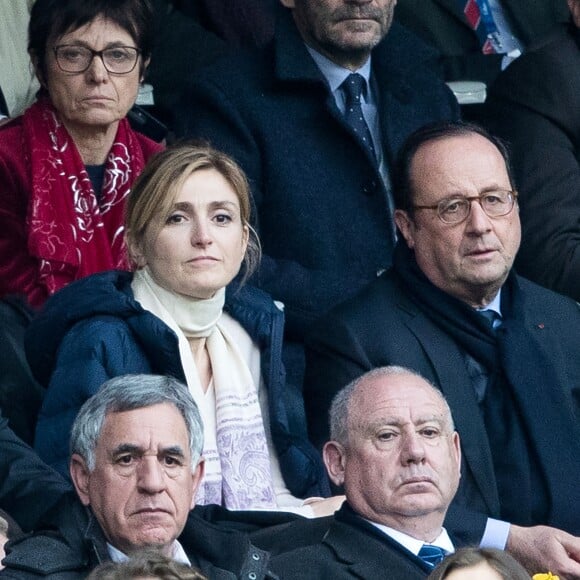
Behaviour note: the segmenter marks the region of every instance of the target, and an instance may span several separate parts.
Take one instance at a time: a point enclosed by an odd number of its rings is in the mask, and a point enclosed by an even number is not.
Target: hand
[[[345,499],[345,495],[339,495],[324,499],[315,499],[308,501],[308,500],[304,502],[305,505],[309,505],[312,509],[315,517],[321,517],[333,515],[335,511],[340,508]]]
[[[509,552],[524,565],[531,574],[549,571],[559,576],[561,580],[571,580],[580,579],[580,538],[567,533],[559,529],[546,526],[523,527],[511,525],[506,547]]]

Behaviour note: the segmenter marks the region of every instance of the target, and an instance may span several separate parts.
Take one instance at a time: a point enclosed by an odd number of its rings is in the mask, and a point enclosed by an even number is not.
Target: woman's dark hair
[[[91,22],[100,16],[113,22],[128,32],[141,52],[143,63],[150,57],[155,36],[153,10],[150,0],[36,0],[32,7],[28,31],[28,51],[34,57],[41,76],[46,77],[46,53],[50,41],[61,36],[67,32],[75,30]]]
[[[485,563],[496,572],[505,580],[530,580],[530,575],[521,564],[506,552],[501,550],[488,548],[478,548],[472,547],[460,549],[446,558],[432,571],[426,580],[444,580],[452,572],[458,570],[471,568],[480,564]]]
[[[512,189],[516,189],[507,146],[503,141],[487,132],[484,128],[474,123],[459,121],[439,121],[427,124],[417,130],[408,137],[399,151],[396,159],[392,179],[392,186],[395,208],[403,210],[412,215],[414,195],[411,173],[411,167],[414,157],[421,146],[429,142],[455,137],[464,137],[476,134],[490,141],[499,151],[505,162],[509,179]]]

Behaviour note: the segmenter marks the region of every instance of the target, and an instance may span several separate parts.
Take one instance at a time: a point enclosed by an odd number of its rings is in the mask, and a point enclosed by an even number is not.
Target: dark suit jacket
[[[512,162],[518,190],[522,228],[522,244],[516,262],[517,271],[540,284],[580,300],[580,31],[571,27],[550,37],[543,45],[521,57],[504,72],[492,88],[485,109],[488,128],[511,143]]]
[[[17,436],[28,444],[32,445],[38,413],[44,394],[44,390],[34,379],[24,351],[24,336],[35,311],[28,305],[24,297],[12,295],[3,298],[0,302],[0,407],[11,428]]]
[[[209,64],[229,50],[226,42],[202,26],[198,21],[175,9],[171,0],[152,0],[155,18],[155,42],[152,53],[151,63],[147,70],[147,82],[153,85],[155,105],[153,109],[154,114],[174,131],[175,127],[174,109],[185,86],[198,69]]]
[[[0,572],[0,577],[22,580],[37,578],[49,578],[53,580],[64,580],[83,579],[100,563],[110,561],[105,535],[91,510],[82,506],[75,493],[71,492],[63,496],[47,517],[48,524],[32,534],[11,541],[6,548],[5,569]],[[244,532],[213,524],[198,515],[197,510],[192,510],[189,515],[184,528],[178,539],[192,564],[208,577],[216,580],[253,579],[273,580],[278,577],[269,573],[269,554],[255,547]]]
[[[287,335],[301,339],[310,322],[332,306],[353,294],[390,264],[392,222],[387,207],[387,193],[375,165],[340,113],[320,71],[308,52],[289,13],[282,11],[273,43],[263,50],[221,60],[199,74],[185,94],[177,112],[179,129],[184,135],[209,139],[216,147],[230,153],[240,164],[250,179],[264,255],[255,282],[285,304]],[[449,90],[433,72],[433,51],[401,27],[393,26],[386,38],[373,52],[373,71],[378,93],[384,153],[388,164],[408,134],[426,122],[458,116],[457,104]]]
[[[328,437],[327,413],[333,395],[352,379],[377,366],[400,365],[416,371],[441,389],[449,404],[461,439],[463,455],[462,475],[458,492],[452,504],[495,517],[499,516],[500,503],[486,430],[467,371],[463,352],[456,343],[416,306],[394,271],[388,271],[354,299],[340,306],[318,323],[307,343],[307,365],[305,383],[305,399],[311,435],[316,444],[321,445]],[[578,423],[580,394],[580,310],[575,302],[519,278],[526,327],[534,330],[530,337],[552,362],[558,383],[551,385],[533,383],[517,387],[525,390],[524,403],[519,398],[523,421],[536,454],[536,469],[543,473],[551,500],[548,521],[538,522],[564,528],[573,533],[580,532],[580,492],[575,482],[580,478],[578,462],[569,458],[580,452],[580,442],[574,433],[566,433],[557,427],[565,416],[573,425]],[[451,532],[468,521],[467,515],[457,518],[452,512],[444,524]],[[526,345],[513,344],[521,364],[526,365]]]
[[[431,570],[424,562],[395,541],[355,514],[349,506],[344,505],[331,522],[326,533],[319,543],[304,547],[276,556],[272,561],[272,568],[282,578],[289,580],[310,579],[314,580],[327,579],[337,580],[345,578],[400,580],[423,580]]]
[[[225,40],[231,46],[237,47],[244,46],[261,46],[271,39],[274,33],[276,9],[278,4],[278,0],[176,0],[175,2],[183,13],[195,18],[206,28]]]
[[[446,80],[478,80],[488,83],[492,82],[501,70],[501,55],[483,55],[476,34],[469,25],[457,0],[398,0],[395,12],[395,18],[426,41],[436,47],[442,53]],[[568,21],[569,14],[565,0],[501,0],[516,35],[526,47],[548,33],[556,24]]]
[[[34,527],[45,513],[71,488],[60,475],[43,463],[35,452],[27,445],[17,438],[9,428],[5,419],[0,416],[0,507],[13,517],[24,530],[28,531]]]

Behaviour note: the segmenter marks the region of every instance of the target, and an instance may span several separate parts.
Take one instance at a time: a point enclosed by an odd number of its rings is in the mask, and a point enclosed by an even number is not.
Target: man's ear
[[[344,447],[339,443],[335,441],[330,441],[325,444],[322,452],[323,460],[330,478],[333,483],[338,486],[343,486],[345,477],[344,474],[346,462],[345,451]]]
[[[280,0],[281,3],[284,7],[292,9],[295,8],[295,0]]]
[[[78,496],[83,505],[88,506],[90,505],[89,489],[90,477],[90,472],[87,466],[85,459],[78,454],[74,453],[71,458],[69,469],[72,481]]]
[[[396,209],[394,215],[394,220],[399,230],[403,236],[409,248],[413,249],[414,245],[415,225],[412,219],[411,219],[406,211],[398,209]]]
[[[205,472],[205,458],[201,457],[196,468],[192,474],[193,486],[192,498],[190,508],[192,510],[195,506],[195,501],[196,493]]]
[[[456,430],[452,435],[452,446],[455,459],[457,464],[458,476],[458,481],[461,476],[461,451],[460,436]]]
[[[572,19],[576,27],[580,28],[580,0],[568,0],[568,6],[572,16]]]

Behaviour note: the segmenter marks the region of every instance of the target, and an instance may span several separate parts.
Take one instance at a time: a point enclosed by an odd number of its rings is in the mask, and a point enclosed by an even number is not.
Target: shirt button
[[[260,559],[260,555],[258,553],[254,553],[253,552],[252,557],[255,561],[259,561]]]
[[[257,577],[256,573],[252,572],[248,574],[248,578],[251,580],[256,580],[257,578]]]

